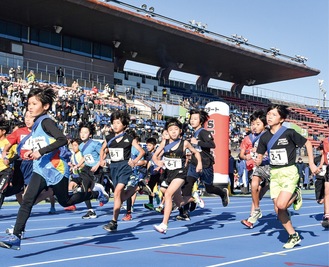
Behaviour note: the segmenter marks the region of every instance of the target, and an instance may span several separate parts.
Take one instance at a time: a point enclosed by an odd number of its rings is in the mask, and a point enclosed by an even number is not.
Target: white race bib
[[[255,160],[257,159],[257,155],[258,155],[256,152],[252,152],[251,150],[250,154],[252,159]]]
[[[22,147],[22,150],[32,150],[33,148],[33,140],[31,136],[25,141],[25,142]],[[24,139],[26,135],[21,135],[21,140],[23,140],[23,137]]]
[[[171,158],[163,157],[165,167],[169,170],[173,170],[182,168],[182,160],[178,158]]]
[[[94,158],[93,158],[92,154],[86,154],[85,156],[84,154],[84,159],[87,164],[89,165],[93,165],[95,162]]]
[[[34,151],[40,150],[42,148],[47,146],[46,137],[44,136],[39,136],[39,137],[32,139],[32,146]]]
[[[124,149],[122,148],[109,148],[109,154],[111,161],[116,162],[116,161],[120,161],[124,160]]]
[[[281,148],[283,149],[271,149],[270,152],[270,164],[273,165],[277,165],[282,166],[288,164],[288,159],[287,152],[285,148]]]
[[[323,165],[321,171],[317,174],[320,176],[325,176],[326,172],[327,165]]]

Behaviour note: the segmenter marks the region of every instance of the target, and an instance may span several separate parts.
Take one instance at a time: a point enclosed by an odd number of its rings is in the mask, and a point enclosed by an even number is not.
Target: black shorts
[[[187,168],[179,168],[181,169],[171,170],[166,169],[164,172],[164,179],[163,179],[168,185],[172,182],[171,181],[177,178],[183,179],[185,182],[187,175]]]
[[[325,180],[323,176],[321,177],[323,178],[318,178],[318,176],[315,182],[315,196],[317,201],[322,200],[320,199],[324,199],[325,184]]]
[[[13,173],[13,170],[10,168],[6,168],[0,172],[0,193],[5,193],[6,190],[8,186],[10,181],[11,181]]]

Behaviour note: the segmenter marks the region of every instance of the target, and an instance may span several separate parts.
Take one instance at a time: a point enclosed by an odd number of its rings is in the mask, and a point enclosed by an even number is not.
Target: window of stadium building
[[[63,38],[63,51],[69,52],[85,56],[91,57],[92,55],[92,42],[71,37],[65,36]]]
[[[61,36],[55,33],[53,33],[49,31],[39,30],[35,29],[31,29],[31,44],[39,45],[39,46],[53,49],[60,50],[61,50]]]
[[[23,66],[23,57],[21,56],[11,54],[2,52],[0,52],[0,66],[10,67],[15,66]]]
[[[94,58],[96,58],[108,61],[113,61],[112,53],[113,51],[112,47],[106,45],[95,43],[94,42],[93,50],[93,54]]]
[[[17,41],[27,42],[28,38],[28,27],[24,26],[14,23],[12,23],[0,20],[0,37]]]

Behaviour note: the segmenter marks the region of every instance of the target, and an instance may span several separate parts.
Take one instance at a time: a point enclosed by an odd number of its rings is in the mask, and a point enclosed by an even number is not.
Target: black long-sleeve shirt
[[[50,144],[47,146],[40,149],[39,152],[42,155],[49,153],[65,145],[67,145],[67,141],[68,142],[66,137],[61,130],[60,131],[56,124],[52,119],[48,118],[45,118],[41,123],[41,125],[44,131],[49,135],[55,138],[56,140],[54,143]]]

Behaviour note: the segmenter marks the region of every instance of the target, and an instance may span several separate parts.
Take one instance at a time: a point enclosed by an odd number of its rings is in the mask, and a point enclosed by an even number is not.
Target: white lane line
[[[285,254],[297,251],[311,248],[320,246],[327,245],[329,244],[329,242],[325,242],[321,243],[312,245],[306,246],[301,247],[288,250],[279,251],[279,252],[268,253],[264,255],[261,255],[247,258],[231,261],[213,265],[209,265],[205,267],[215,267],[229,265],[233,264],[238,263],[249,261],[261,258],[269,257],[274,256]]]
[[[235,238],[240,238],[245,236],[249,236],[260,233],[258,232],[252,232],[245,234],[240,234],[229,236],[207,239],[199,240],[195,240],[186,242],[170,244],[165,244],[157,246],[149,247],[139,248],[128,250],[118,251],[106,253],[75,257],[69,258],[65,258],[56,260],[40,262],[36,262],[20,265],[10,266],[12,267],[16,267],[35,266],[39,265],[71,261],[92,258],[93,258],[129,253],[151,250],[168,247],[173,247],[186,245],[216,241]],[[225,263],[222,263],[218,265],[212,265],[215,266],[221,266],[221,264],[226,265],[231,264],[242,261],[248,261],[254,259],[266,257],[294,251],[313,247],[321,245],[329,244],[329,242],[326,242],[318,244],[297,248],[290,250],[286,250],[278,252],[252,257]],[[29,243],[25,243],[24,246],[29,245],[43,244],[47,243],[64,242],[75,240],[93,239],[97,236],[90,237],[89,235],[85,237],[79,237],[70,239],[66,239],[47,241]],[[142,233],[142,231],[137,232],[132,232],[132,234]],[[263,233],[271,232],[272,231],[267,231]],[[155,232],[154,231],[146,231],[149,232]],[[311,227],[315,225],[310,225]],[[280,231],[284,231],[283,229]]]

